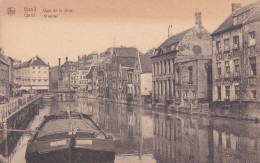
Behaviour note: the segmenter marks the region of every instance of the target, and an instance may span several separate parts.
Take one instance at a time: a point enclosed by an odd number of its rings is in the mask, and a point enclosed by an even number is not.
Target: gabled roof
[[[149,55],[140,55],[140,60],[141,68],[143,73],[151,73],[152,71],[152,64],[151,59]]]
[[[67,63],[69,66],[75,66],[79,63],[78,62],[68,61],[69,62],[65,62],[60,66],[62,67],[66,66]]]
[[[176,44],[181,41],[184,36],[190,31],[194,28],[190,28],[190,29],[185,30],[181,32],[170,37],[159,46],[159,48],[164,48],[168,46],[170,46]]]
[[[113,48],[114,50],[114,54],[115,52],[116,57],[137,57],[138,53],[138,50],[136,48],[132,47],[115,47],[117,48]]]
[[[80,65],[78,69],[79,70],[89,70],[90,67],[87,65]]]
[[[122,65],[120,66],[123,67],[130,67],[134,66],[136,58],[132,57],[130,58],[122,57],[118,57],[117,59],[117,63]]]
[[[8,61],[9,57],[5,56],[4,54],[0,53],[0,61],[4,64],[9,65]],[[11,57],[10,56],[10,58],[11,58]]]
[[[214,35],[218,33],[223,32],[229,29],[241,26],[241,25],[246,24],[253,21],[258,20],[260,19],[260,1],[255,1],[257,2],[254,2],[237,9],[229,15],[227,19],[210,35]],[[238,16],[242,14],[245,14],[245,16],[235,24],[233,18]]]
[[[9,64],[5,62],[1,57],[0,59],[0,63],[1,63],[8,66]]]
[[[27,62],[26,66],[49,66],[39,57],[37,56],[31,59]]]
[[[95,68],[95,66],[92,66],[89,72],[86,77],[87,78],[92,78],[93,77],[93,73]]]
[[[171,52],[178,50],[177,48],[179,43],[190,31],[195,30],[195,27],[191,27],[193,28],[190,28],[179,33],[172,36],[167,39],[157,48],[156,47],[154,54],[150,57],[161,55],[159,54]],[[202,26],[198,28],[203,28]]]

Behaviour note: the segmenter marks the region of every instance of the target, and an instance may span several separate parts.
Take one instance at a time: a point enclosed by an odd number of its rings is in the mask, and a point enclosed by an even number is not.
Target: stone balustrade
[[[15,112],[20,109],[24,107],[24,106],[38,98],[40,96],[33,94],[29,94],[31,95],[26,95],[23,97],[12,99],[7,103],[3,104],[0,104],[0,123],[3,119],[3,118],[7,117]]]

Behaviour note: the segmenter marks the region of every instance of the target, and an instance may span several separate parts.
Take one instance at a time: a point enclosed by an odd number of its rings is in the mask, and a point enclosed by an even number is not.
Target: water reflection
[[[149,110],[144,108],[110,103],[100,104],[95,100],[90,100],[82,98],[75,101],[59,101],[51,106],[46,106],[40,110],[40,115],[35,116],[28,128],[33,129],[41,123],[43,116],[56,113],[61,111],[72,110],[77,110],[87,114],[91,114],[94,120],[108,133],[114,136],[116,147],[116,155],[115,162],[165,162],[179,162],[183,163],[196,162],[214,162],[218,163],[247,162],[260,162],[259,143],[260,125],[255,123],[228,119],[212,118],[191,116],[183,114],[169,114],[162,112]],[[28,134],[22,136],[16,147],[16,151],[12,156],[11,162],[25,162],[24,157],[25,155],[26,143],[32,135]]]

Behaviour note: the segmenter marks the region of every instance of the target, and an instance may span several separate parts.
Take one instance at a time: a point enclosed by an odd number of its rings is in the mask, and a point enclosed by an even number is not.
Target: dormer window
[[[257,45],[256,44],[256,40],[255,31],[251,31],[253,32],[249,32],[249,41],[248,45],[251,46]]]
[[[225,52],[229,52],[230,50],[230,46],[229,39],[225,39],[224,42],[224,50]]]
[[[235,50],[239,49],[239,36],[234,36],[233,39],[233,49]]]

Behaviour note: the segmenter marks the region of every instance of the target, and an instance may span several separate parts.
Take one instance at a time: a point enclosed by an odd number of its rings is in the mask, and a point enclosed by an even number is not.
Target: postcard
[[[259,154],[260,82],[260,34],[259,29],[260,21],[260,0],[89,0],[0,0],[0,131],[0,162],[22,163],[45,162],[112,162],[119,163],[145,162],[174,162],[178,163],[195,162],[260,162]]]

